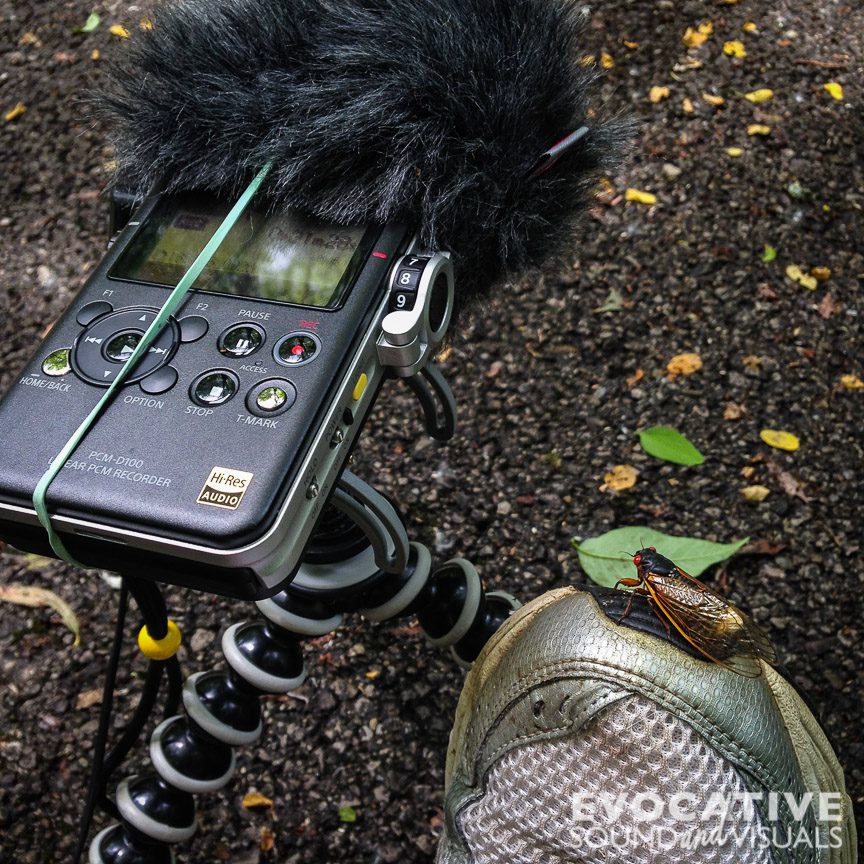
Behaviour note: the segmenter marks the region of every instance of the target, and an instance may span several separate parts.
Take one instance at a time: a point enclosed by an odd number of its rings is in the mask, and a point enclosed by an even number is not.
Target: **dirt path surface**
[[[864,10],[855,3],[687,3],[611,1],[593,10],[584,52],[609,55],[604,99],[639,116],[644,124],[630,163],[600,194],[564,269],[502,291],[456,333],[445,367],[461,405],[458,435],[442,448],[422,437],[416,407],[396,388],[381,399],[354,467],[396,498],[418,539],[429,544],[439,560],[458,553],[475,561],[488,584],[530,598],[551,587],[584,580],[568,540],[631,524],[723,541],[750,536],[772,553],[735,558],[719,577],[720,587],[768,629],[789,669],[809,694],[842,760],[862,824],[864,796],[862,570],[864,391],[843,386],[842,375],[864,376],[861,117]],[[351,620],[334,635],[306,647],[309,682],[289,698],[267,700],[265,733],[259,745],[239,754],[237,778],[223,793],[201,799],[199,832],[177,858],[189,862],[430,862],[441,823],[444,752],[462,673],[411,625],[375,627]],[[96,5],[103,22],[92,34],[72,35],[92,10],[85,1],[2,0],[1,115],[21,102],[27,111],[0,123],[0,388],[9,387],[46,326],[63,310],[103,252],[106,228],[105,187],[111,155],[76,100],[126,46],[110,25],[138,26],[142,7],[119,3]],[[0,610],[0,858],[19,864],[69,861],[99,709],[86,694],[101,686],[117,598],[98,577],[6,550],[0,559],[0,580],[49,587],[71,602],[82,623],[80,649],[50,611],[3,604]],[[223,628],[253,613],[241,603],[171,589],[169,603],[187,638],[182,657],[187,673],[214,664]],[[649,459],[639,448],[634,431],[655,424],[675,425],[707,455],[704,466],[684,468]],[[119,724],[141,689],[141,669],[129,644],[119,686]],[[615,495],[598,489],[614,464],[633,464],[641,472],[633,490]],[[764,428],[789,430],[802,442],[794,454],[771,449],[759,440]],[[702,370],[670,379],[665,370],[671,356],[698,352]],[[812,290],[786,275],[788,265],[831,270]],[[701,47],[686,49],[681,37],[705,21],[714,25]],[[273,800],[271,809],[243,809],[242,795],[257,790]],[[771,490],[764,503],[747,503],[739,490],[754,484]],[[656,195],[653,206],[623,200],[627,187]],[[742,94],[771,88],[773,99],[754,105]],[[746,57],[725,55],[724,42],[741,41]],[[357,821],[340,823],[340,807],[353,807]],[[843,85],[842,102],[824,88],[830,81]]]

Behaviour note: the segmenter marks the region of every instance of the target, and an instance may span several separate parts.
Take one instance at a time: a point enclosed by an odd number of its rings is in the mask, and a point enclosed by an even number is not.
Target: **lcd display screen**
[[[375,238],[363,227],[334,226],[289,212],[269,215],[250,206],[236,223],[194,284],[194,289],[259,298],[321,308],[332,308],[340,305]],[[176,285],[227,215],[230,205],[211,196],[189,193],[162,198],[109,272],[109,277],[172,287]]]

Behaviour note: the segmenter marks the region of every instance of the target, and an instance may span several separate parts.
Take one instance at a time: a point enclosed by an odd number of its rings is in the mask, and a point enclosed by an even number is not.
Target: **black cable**
[[[122,646],[129,593],[125,578],[121,584],[117,622],[103,690],[98,730],[94,743],[94,753],[83,812],[79,826],[79,831],[73,863],[79,862],[85,848],[98,796],[103,785],[101,781],[108,733],[112,710],[116,677]]]
[[[167,634],[167,627],[168,621],[167,610],[163,595],[156,584],[136,577],[127,576],[123,578],[129,582],[129,590],[139,609],[151,638],[158,640],[163,639]]]
[[[182,672],[179,661],[175,655],[166,662],[166,667],[168,682],[168,693],[166,697],[166,701],[164,713],[165,720],[178,713],[179,708],[182,697],[183,679]]]
[[[137,741],[154,707],[165,667],[167,661],[151,661],[148,666],[144,686],[135,710],[121,737],[104,760],[104,764],[100,792],[103,799],[102,805],[107,799],[105,789],[112,773],[123,761]]]

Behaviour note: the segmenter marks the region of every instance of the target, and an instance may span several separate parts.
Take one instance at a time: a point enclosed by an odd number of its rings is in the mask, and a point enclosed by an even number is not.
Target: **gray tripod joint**
[[[411,377],[428,364],[443,341],[452,316],[454,299],[454,283],[453,268],[449,252],[405,254],[397,262],[393,269],[390,281],[388,311],[382,321],[382,331],[377,342],[379,360],[399,377]]]

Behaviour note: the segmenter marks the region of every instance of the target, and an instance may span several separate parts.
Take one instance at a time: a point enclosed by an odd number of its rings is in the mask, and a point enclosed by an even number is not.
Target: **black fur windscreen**
[[[604,122],[596,105],[589,110],[590,87],[596,73],[580,64],[582,15],[573,0],[178,0],[158,8],[153,29],[134,34],[126,63],[115,69],[99,104],[112,126],[121,179],[143,190],[161,178],[169,190],[204,189],[235,195],[267,161],[274,162],[265,192],[277,208],[294,207],[339,224],[404,219],[418,229],[425,247],[453,252],[459,307],[502,279],[543,263],[571,245],[574,218],[583,210],[599,174],[613,165],[630,124],[614,119]],[[540,154],[584,124],[590,129],[546,174],[531,176]]]

